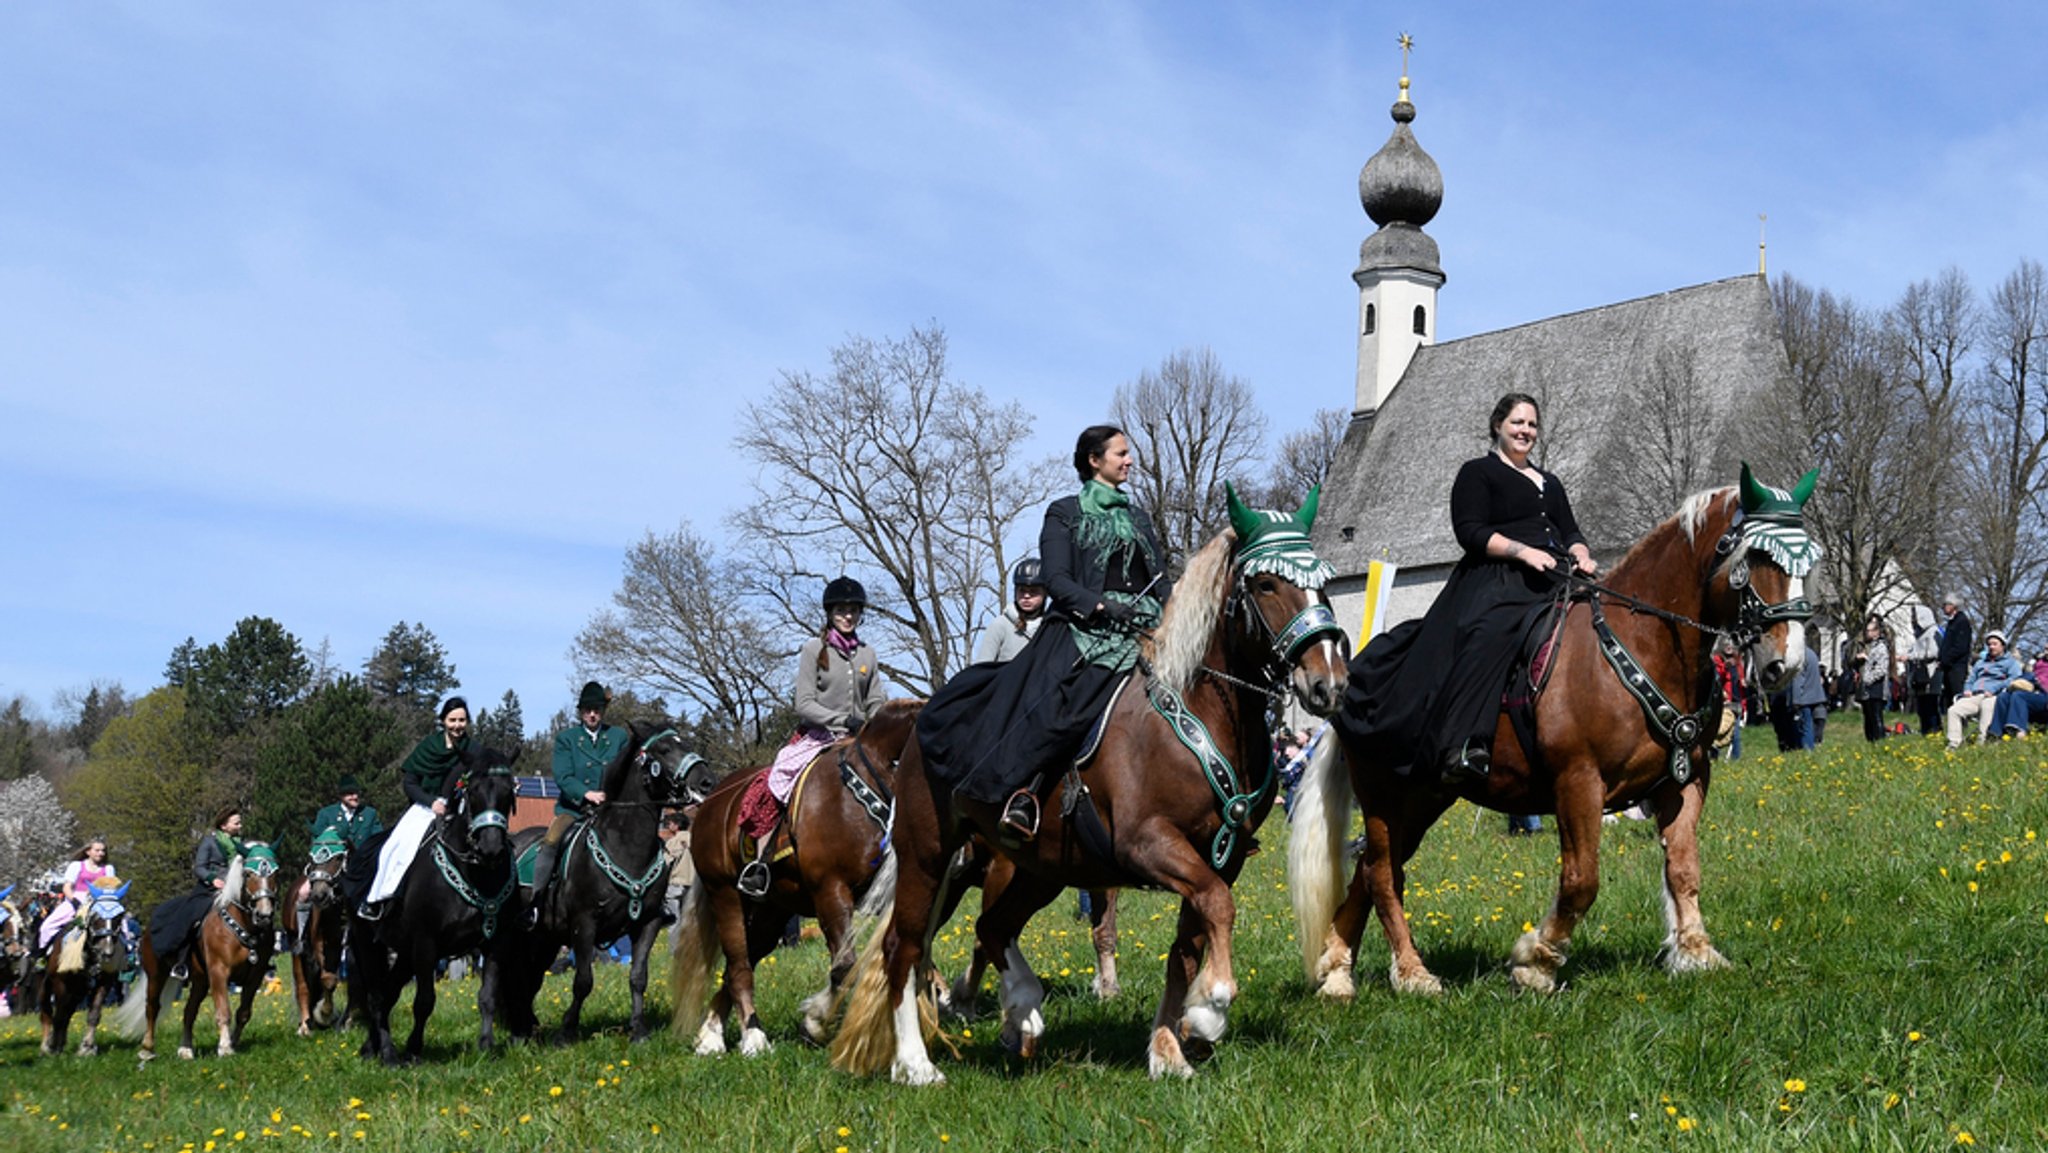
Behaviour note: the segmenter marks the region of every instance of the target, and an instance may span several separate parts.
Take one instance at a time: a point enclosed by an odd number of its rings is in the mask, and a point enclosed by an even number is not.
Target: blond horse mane
[[[231,862],[222,887],[215,897],[214,907],[223,911],[239,903],[243,894],[245,873],[244,865],[245,857],[238,854]]]
[[[1639,556],[1657,547],[1669,533],[1683,533],[1688,545],[1696,545],[1699,532],[1709,517],[1722,509],[1726,501],[1736,499],[1733,485],[1698,492],[1686,497],[1674,514],[1655,525],[1637,541],[1611,571],[1618,578],[1639,563]],[[1724,564],[1735,559],[1732,555]]]
[[[1228,595],[1232,571],[1231,560],[1237,534],[1227,527],[1191,558],[1175,589],[1152,641],[1151,657],[1155,677],[1178,693],[1187,694],[1196,671],[1202,666]]]

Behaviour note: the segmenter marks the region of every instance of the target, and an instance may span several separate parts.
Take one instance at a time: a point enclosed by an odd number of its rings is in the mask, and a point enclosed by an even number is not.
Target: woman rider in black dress
[[[1128,439],[1119,428],[1098,424],[1080,434],[1073,459],[1083,490],[1053,502],[1047,509],[1039,542],[1042,578],[1051,599],[1045,623],[1019,656],[1005,664],[970,665],[942,686],[920,713],[916,731],[929,773],[969,799],[991,803],[1007,800],[1002,824],[1021,841],[1036,836],[1040,792],[1063,770],[1137,657],[1137,631],[1155,626],[1171,590],[1163,554],[1151,521],[1122,491],[1134,461]]]
[[[1499,400],[1489,420],[1494,450],[1461,466],[1451,492],[1452,527],[1464,553],[1427,614],[1375,638],[1352,662],[1346,701],[1339,720],[1348,737],[1384,749],[1387,763],[1430,766],[1452,785],[1487,774],[1504,691],[1534,609],[1555,596],[1559,564],[1568,563],[1585,576],[1597,571],[1560,479],[1530,462],[1542,420],[1534,397],[1511,392]]]

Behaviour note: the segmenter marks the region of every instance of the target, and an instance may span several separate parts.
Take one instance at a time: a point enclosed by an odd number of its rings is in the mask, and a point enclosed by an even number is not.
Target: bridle
[[[1252,575],[1239,565],[1225,609],[1225,618],[1246,621],[1245,630],[1264,641],[1269,651],[1259,673],[1266,683],[1261,685],[1204,664],[1196,673],[1268,697],[1268,713],[1277,713],[1291,688],[1291,670],[1305,651],[1318,644],[1331,644],[1335,664],[1348,661],[1348,637],[1337,623],[1333,609],[1324,598],[1316,597],[1279,629],[1275,629],[1255,603],[1255,595],[1249,586]],[[1307,594],[1320,590],[1302,589]]]
[[[238,896],[224,908],[216,908],[221,918],[246,951],[256,955],[267,934],[261,933],[274,922],[276,859],[267,846],[253,845],[242,855],[243,885]],[[257,912],[257,904],[269,905],[269,912]],[[240,918],[227,916],[230,909],[240,913]],[[250,877],[261,883],[252,886],[249,882]]]
[[[484,938],[494,937],[499,913],[517,891],[517,870],[507,863],[505,882],[494,896],[487,897],[465,876],[464,867],[474,868],[484,863],[478,841],[480,830],[496,828],[509,834],[507,813],[495,808],[485,808],[470,813],[470,792],[465,786],[457,809],[466,819],[465,849],[451,846],[445,831],[454,814],[445,815],[436,829],[430,857],[441,877],[459,898],[482,914]],[[483,772],[485,777],[510,779],[509,767],[494,766]]]

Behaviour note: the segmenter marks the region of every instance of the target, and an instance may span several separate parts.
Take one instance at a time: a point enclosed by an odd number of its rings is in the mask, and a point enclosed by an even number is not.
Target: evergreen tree
[[[167,687],[184,688],[192,681],[198,666],[200,650],[194,637],[189,636],[174,649],[167,662],[164,675]]]
[[[299,640],[272,619],[253,616],[240,621],[225,640],[201,650],[183,685],[189,693],[188,706],[199,720],[221,735],[238,733],[259,720],[275,715],[306,692],[312,671]]]
[[[24,698],[17,694],[0,713],[0,781],[15,780],[28,775],[32,770],[35,760],[33,727],[25,712]]]
[[[396,714],[379,706],[364,682],[345,674],[332,685],[315,692],[285,711],[273,732],[256,753],[254,779],[245,820],[249,835],[273,839],[283,861],[298,861],[309,847],[308,823],[322,807],[337,799],[337,785],[342,775],[354,776],[363,787],[365,803],[376,806],[387,825],[395,821],[405,805],[395,769],[411,745]]]
[[[526,736],[521,703],[515,691],[508,689],[502,697],[498,707],[493,710],[480,709],[476,716],[475,730],[479,738],[489,748],[508,751],[522,744]]]
[[[380,704],[397,711],[409,732],[424,733],[442,696],[459,685],[455,668],[436,636],[422,624],[408,624],[402,621],[394,625],[364,665],[364,683]]]

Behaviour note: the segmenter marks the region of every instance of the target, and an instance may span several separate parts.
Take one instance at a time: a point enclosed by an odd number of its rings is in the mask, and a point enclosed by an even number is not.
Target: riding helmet
[[[1021,559],[1013,568],[1011,576],[1013,589],[1025,586],[1043,586],[1042,566],[1040,559],[1034,556]]]
[[[862,608],[868,606],[865,590],[861,583],[850,577],[843,575],[832,580],[826,585],[822,600],[824,607],[828,609],[836,605],[850,605]]]

